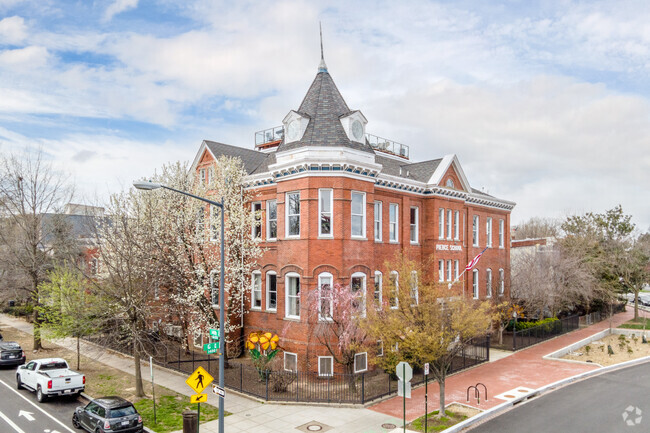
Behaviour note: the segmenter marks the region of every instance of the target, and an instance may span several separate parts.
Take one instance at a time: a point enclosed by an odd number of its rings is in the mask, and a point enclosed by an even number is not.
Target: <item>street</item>
[[[82,400],[69,396],[52,398],[43,403],[38,404],[35,394],[25,389],[16,390],[15,367],[5,367],[0,370],[0,394],[5,397],[0,399],[0,432],[5,433],[58,433],[79,432],[72,427],[71,422],[72,413],[76,407],[85,404]]]
[[[507,433],[519,433],[523,431],[565,432],[572,431],[614,433],[628,431],[648,431],[650,423],[650,402],[647,397],[650,393],[650,362],[615,371],[581,381],[552,392],[515,407],[507,412],[473,428],[471,432],[484,433],[492,432]]]

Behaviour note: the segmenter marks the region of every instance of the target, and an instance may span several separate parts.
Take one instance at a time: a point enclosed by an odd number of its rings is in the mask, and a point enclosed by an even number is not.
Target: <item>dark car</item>
[[[26,360],[25,354],[19,344],[15,342],[11,342],[3,341],[1,334],[0,337],[0,366],[13,366],[25,364]]]
[[[138,433],[143,432],[143,423],[142,418],[138,413],[132,403],[120,397],[113,396],[94,399],[84,407],[77,407],[72,417],[72,423],[75,428],[82,428],[89,432],[98,433],[109,433],[113,432],[128,433]]]

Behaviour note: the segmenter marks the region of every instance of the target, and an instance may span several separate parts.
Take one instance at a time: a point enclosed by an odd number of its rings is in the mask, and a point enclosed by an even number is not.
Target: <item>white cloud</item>
[[[138,0],[116,0],[110,5],[109,5],[105,12],[104,17],[105,21],[109,21],[116,15],[130,9],[136,8],[138,4]]]
[[[12,16],[0,20],[0,44],[17,44],[23,41],[27,34],[27,26],[26,26],[23,18],[19,16]]]
[[[39,68],[47,64],[49,56],[47,49],[43,47],[34,46],[30,46],[24,48],[0,51],[0,66],[22,69],[27,68]]]

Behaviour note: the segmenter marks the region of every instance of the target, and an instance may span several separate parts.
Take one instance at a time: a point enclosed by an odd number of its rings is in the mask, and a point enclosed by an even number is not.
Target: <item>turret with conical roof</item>
[[[321,58],[317,74],[297,111],[292,111],[284,118],[285,131],[289,131],[278,148],[278,152],[286,151],[306,146],[335,147],[347,147],[367,152],[374,153],[372,149],[366,142],[364,131],[366,119],[358,110],[350,110],[334,82],[328,70],[324,60],[321,40]],[[352,120],[359,119],[360,135],[354,136],[351,131]],[[295,121],[302,124],[296,136],[292,136],[292,128],[290,124]]]

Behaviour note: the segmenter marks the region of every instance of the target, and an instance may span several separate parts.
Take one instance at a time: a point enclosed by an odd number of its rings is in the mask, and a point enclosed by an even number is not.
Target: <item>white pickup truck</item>
[[[77,394],[85,390],[85,376],[77,372],[70,370],[66,360],[59,358],[48,358],[44,359],[33,360],[26,364],[19,367],[16,372],[16,384],[18,389],[24,387],[37,393],[37,400],[42,403],[48,396]]]

